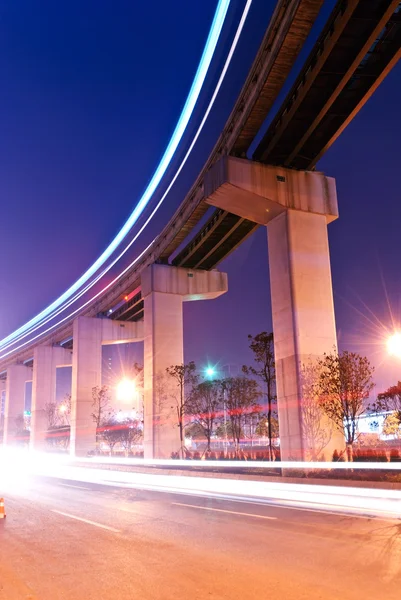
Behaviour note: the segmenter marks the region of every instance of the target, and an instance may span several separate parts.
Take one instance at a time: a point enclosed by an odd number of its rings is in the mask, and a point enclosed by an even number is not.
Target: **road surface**
[[[0,487],[0,494],[4,494],[7,518],[0,522],[0,598],[6,600],[237,600],[273,599],[282,600],[399,600],[401,592],[401,520],[358,517],[258,503],[215,499],[177,494],[135,490],[32,476],[11,491]]]

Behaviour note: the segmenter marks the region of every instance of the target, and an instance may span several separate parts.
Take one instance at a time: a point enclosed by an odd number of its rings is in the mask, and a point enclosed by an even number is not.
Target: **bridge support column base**
[[[116,320],[80,317],[74,321],[73,328],[72,392],[70,450],[71,456],[85,456],[96,449],[96,423],[92,415],[97,410],[93,405],[93,388],[102,386],[102,345],[135,342],[143,339],[143,322],[121,322]]]
[[[6,387],[6,379],[1,379],[0,382],[0,444],[4,443],[3,442],[4,422],[5,395]]]
[[[152,292],[144,298],[144,319],[145,327],[144,350],[144,452],[145,458],[171,458],[172,453],[180,451],[180,440],[176,417],[173,412],[174,400],[171,396],[173,392],[170,379],[166,372],[166,368],[172,365],[178,365],[184,363],[183,342],[183,301],[181,296],[156,292]]]
[[[16,434],[20,427],[17,420],[24,415],[25,405],[25,390],[26,382],[32,380],[32,368],[17,364],[7,368],[6,394],[5,403],[4,425],[3,440],[3,444],[6,445],[13,442]]]
[[[307,378],[302,373],[303,366],[311,365],[326,352],[332,352],[337,347],[326,216],[289,210],[268,223],[268,244],[276,370],[281,452],[281,460],[316,460],[324,455],[326,460],[331,460],[334,449],[342,450],[344,446],[344,436],[334,430],[326,417],[315,410],[313,404],[317,400],[307,392],[312,388],[311,372]]]
[[[204,181],[205,202],[259,224],[267,225],[274,339],[281,452],[282,459],[309,460],[323,455],[330,461],[334,449],[344,449],[344,436],[332,429],[325,416],[316,410],[311,424],[312,415],[307,413],[309,400],[313,403],[316,399],[306,398],[302,378],[302,365],[312,363],[337,347],[327,228],[327,224],[338,217],[335,180],[317,172],[299,171],[257,163],[231,157],[224,157],[211,168]]]
[[[46,412],[46,406],[56,402],[56,375],[58,367],[68,366],[72,365],[72,352],[61,347],[43,346],[39,346],[34,349],[33,382],[32,389],[30,449],[39,451],[45,449],[47,445],[46,440],[46,433],[50,424]]]
[[[173,452],[180,452],[180,440],[174,396],[178,391],[176,385],[166,373],[167,367],[184,364],[183,335],[183,302],[186,301],[216,298],[227,291],[227,274],[214,271],[198,271],[155,264],[150,266],[143,272],[141,285],[144,302],[144,440],[145,458],[170,458]]]

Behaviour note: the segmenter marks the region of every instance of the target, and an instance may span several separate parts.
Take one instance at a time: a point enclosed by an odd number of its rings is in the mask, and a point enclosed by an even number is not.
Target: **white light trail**
[[[184,134],[198,99],[218,42],[231,0],[219,0],[203,53],[188,96],[176,126],[161,160],[152,177],[145,191],[128,219],[114,239],[90,268],[65,292],[51,304],[32,319],[0,342],[0,346],[5,344],[38,323],[66,301],[100,269],[128,234],[137,221],[151,199],[169,165]]]
[[[114,457],[95,457],[90,458],[91,463],[95,462],[101,464],[155,466],[182,467],[202,467],[206,469],[216,467],[230,470],[230,468],[252,469],[257,468],[269,469],[322,470],[345,470],[349,469],[378,470],[390,470],[401,471],[401,463],[395,462],[347,462],[279,461],[249,461],[232,460],[228,461],[216,460],[193,460],[189,461],[185,459],[144,459],[126,458],[122,459]],[[77,462],[88,462],[87,458],[77,458],[73,459]]]
[[[383,517],[401,519],[401,489],[392,489],[355,487],[339,485],[334,481],[326,485],[280,481],[240,479],[221,477],[214,473],[212,478],[206,473],[189,475],[183,474],[127,471],[87,467],[73,464],[68,456],[61,457],[44,453],[18,453],[14,450],[3,449],[0,464],[1,484],[6,488],[19,487],[23,491],[29,478],[36,475],[72,482],[137,489],[143,489],[161,492],[176,493],[202,497],[211,497],[224,499],[254,501],[285,506],[296,506],[307,510],[314,509],[325,511],[339,511]],[[328,465],[336,470],[337,463],[321,463],[287,462],[282,464],[294,468],[302,464],[304,469],[312,467],[327,469]],[[201,462],[206,466],[204,461],[193,461],[188,465],[188,461],[136,461],[140,464],[148,463],[173,464],[184,462],[188,466],[196,466]],[[229,465],[224,461],[210,461],[210,467],[218,464],[229,472],[230,467],[246,466],[242,461],[235,461]],[[373,465],[351,464],[346,468],[368,468]],[[395,463],[388,463],[379,467],[387,469]],[[264,468],[271,469],[271,464],[261,463]],[[255,462],[247,466],[252,469],[258,464]],[[85,462],[94,462],[92,457]]]
[[[0,355],[0,360],[15,352],[21,349],[28,344],[45,335],[66,321],[70,319],[77,314],[100,296],[111,287],[131,268],[138,262],[151,246],[153,242],[150,243],[148,247],[127,266],[123,271],[101,290],[86,302],[71,313],[59,321],[48,328],[22,344],[18,346],[13,348],[4,354]]]
[[[159,209],[162,204],[171,190],[187,161],[201,133],[214,104],[228,70],[239,40],[253,0],[247,0],[245,7],[243,12],[235,35],[220,76],[215,89],[203,118],[193,139],[182,161],[173,178],[158,203],[144,223],[129,243],[123,250],[101,273],[74,296],[58,310],[49,316],[34,327],[30,327],[23,335],[17,335],[19,330],[10,335],[15,336],[11,342],[5,344],[6,338],[0,342],[0,346],[1,350],[5,350],[11,347],[18,341],[24,339],[29,335],[56,317],[88,291],[94,285],[117,263],[139,237]],[[23,344],[13,349],[14,352],[34,340],[30,340],[25,344]],[[0,356],[0,359],[10,354],[9,352]],[[63,319],[60,324],[67,319]],[[50,329],[53,329],[57,324]]]

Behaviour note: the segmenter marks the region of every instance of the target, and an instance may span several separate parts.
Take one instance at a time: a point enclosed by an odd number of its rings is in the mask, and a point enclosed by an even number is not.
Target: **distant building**
[[[236,364],[228,364],[221,367],[222,378],[237,377],[242,375],[242,367],[241,367]]]
[[[358,430],[359,434],[377,434],[380,439],[384,440],[388,439],[392,439],[393,436],[386,436],[383,432],[383,428],[385,420],[387,415],[391,414],[391,411],[384,411],[379,413],[367,413],[360,416],[357,420]]]

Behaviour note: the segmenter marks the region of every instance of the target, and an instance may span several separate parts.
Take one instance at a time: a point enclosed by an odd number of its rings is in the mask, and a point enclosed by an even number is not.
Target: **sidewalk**
[[[170,464],[133,464],[122,458],[118,459],[105,457],[94,457],[90,459],[79,459],[78,464],[83,467],[88,468],[140,473],[193,477],[202,477],[251,481],[268,481],[274,483],[287,483],[329,486],[376,489],[401,490],[401,482],[383,481],[371,481],[360,479],[345,479],[330,477],[318,477],[316,469],[307,469],[306,477],[299,476],[300,468],[283,469],[277,465],[276,469],[269,468],[269,463],[265,463],[263,467],[257,467],[250,464],[246,467],[239,465],[223,467],[210,464],[206,461],[202,461],[202,465],[192,465],[190,460],[182,464],[172,465],[172,461],[164,461]],[[398,476],[401,480],[401,471],[395,471],[390,475]],[[70,464],[76,466],[78,462],[71,462]],[[359,469],[362,475],[365,470]],[[353,470],[358,472],[358,466]]]

